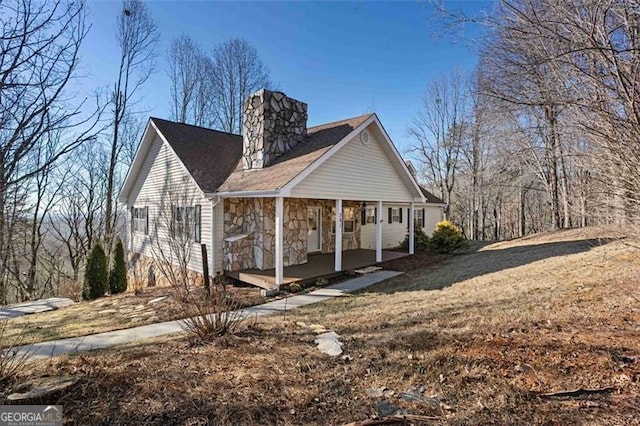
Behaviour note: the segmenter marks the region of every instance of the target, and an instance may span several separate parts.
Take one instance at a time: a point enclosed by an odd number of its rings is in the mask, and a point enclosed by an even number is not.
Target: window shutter
[[[399,223],[403,223],[403,209],[401,208],[397,209],[399,210]]]
[[[361,224],[364,225],[366,224],[366,215],[367,211],[366,207],[361,207]]]
[[[392,209],[390,206],[388,209],[388,223],[392,223],[393,218],[392,217]]]
[[[130,231],[133,236],[134,230],[134,208],[133,205],[130,209]]]
[[[374,210],[374,218],[375,216],[374,223],[377,224],[378,222],[378,216],[377,207],[375,207]]]
[[[148,235],[149,223],[149,209],[147,205],[144,209],[145,211],[145,218],[146,222],[145,223],[145,227],[144,231],[145,235]]]
[[[408,231],[410,226],[409,226],[411,219],[413,219],[415,224],[415,217],[414,219],[411,215],[410,208],[407,208],[407,229]]]
[[[425,210],[423,207],[422,212],[422,228],[426,227],[425,226]]]
[[[195,242],[201,242],[201,222],[200,218],[201,214],[201,205],[195,205],[195,215],[194,213],[195,219],[194,217],[195,223],[195,229],[194,236]]]

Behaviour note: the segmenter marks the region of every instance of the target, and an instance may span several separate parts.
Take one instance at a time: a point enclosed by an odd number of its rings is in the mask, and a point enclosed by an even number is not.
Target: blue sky
[[[470,72],[476,64],[476,56],[470,41],[440,36],[434,13],[427,2],[271,2],[149,1],[148,6],[161,32],[157,71],[140,92],[144,114],[169,118],[169,81],[166,74],[166,52],[171,40],[182,33],[188,34],[208,50],[230,38],[244,38],[255,46],[279,88],[289,96],[308,103],[310,126],[362,114],[372,109],[377,113],[397,146],[403,151],[410,143],[405,131],[419,109],[422,96],[430,78],[454,68]],[[118,54],[115,36],[115,21],[122,8],[120,1],[89,1],[89,21],[92,25],[82,53],[84,79],[80,91],[112,85],[115,80]],[[450,2],[455,7],[471,14],[491,7],[491,2],[484,1]]]

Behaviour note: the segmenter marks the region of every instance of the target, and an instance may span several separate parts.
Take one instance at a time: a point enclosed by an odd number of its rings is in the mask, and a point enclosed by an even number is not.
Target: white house
[[[430,235],[442,215],[443,202],[419,186],[407,164],[402,159],[376,115],[370,114],[307,128],[307,105],[278,92],[262,90],[247,98],[244,105],[243,136],[152,118],[149,122],[119,196],[130,212],[127,225],[129,251],[138,263],[150,262],[171,237],[171,225],[183,217],[193,218],[193,249],[190,258],[190,268],[197,273],[202,273],[201,243],[207,246],[209,275],[227,275],[258,284],[247,271],[259,272],[276,286],[306,277],[298,265],[316,266],[330,258],[330,269],[336,271],[349,269],[356,257],[362,262],[369,255],[371,264],[394,258],[398,252],[384,249],[396,248],[409,235],[413,235],[416,224]],[[413,238],[409,238],[409,253],[413,253]]]

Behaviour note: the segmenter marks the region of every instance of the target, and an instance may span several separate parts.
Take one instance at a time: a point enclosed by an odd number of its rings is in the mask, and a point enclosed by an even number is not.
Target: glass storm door
[[[321,207],[308,207],[308,239],[307,252],[317,252],[321,251]]]

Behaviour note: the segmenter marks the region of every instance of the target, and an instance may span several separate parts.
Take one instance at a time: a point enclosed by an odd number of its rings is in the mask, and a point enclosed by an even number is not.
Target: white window
[[[366,224],[375,224],[376,222],[376,208],[367,208],[366,211]]]
[[[355,225],[356,209],[352,207],[343,208],[343,233],[353,233],[355,230]],[[333,234],[335,234],[336,226],[336,219],[335,221],[336,216],[335,212],[336,212],[335,208],[332,208],[332,225],[331,229]]]
[[[132,207],[132,232],[137,233],[148,234],[148,207]]]
[[[423,209],[415,209],[414,212],[414,227],[417,228],[422,228],[424,223],[423,213],[424,213]]]
[[[355,230],[355,226],[356,212],[355,208],[352,207],[344,209],[343,226],[343,233],[353,233]]]
[[[185,207],[179,206],[173,206],[172,215],[172,236],[181,238],[192,239],[196,242],[201,242],[201,205],[196,205],[194,206]]]
[[[400,209],[398,208],[392,208],[391,222],[393,223],[402,221],[400,219]]]

